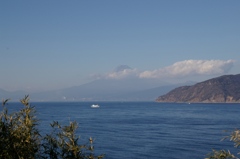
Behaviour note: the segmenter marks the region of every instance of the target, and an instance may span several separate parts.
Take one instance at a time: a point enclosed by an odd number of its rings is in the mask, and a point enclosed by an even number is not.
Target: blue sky
[[[87,1],[79,0],[66,1],[62,0],[48,0],[34,1],[30,0],[16,1],[1,0],[0,5],[0,87],[7,90],[25,90],[32,91],[56,89],[79,85],[87,82],[95,77],[111,77],[118,77],[117,73],[112,70],[119,65],[127,65],[134,69],[127,69],[120,73],[122,78],[130,74],[140,78],[163,78],[167,80],[171,78],[177,79],[185,75],[190,81],[192,76],[205,77],[216,76],[224,74],[238,74],[240,69],[240,9],[240,0],[234,0],[203,0],[199,1],[185,0],[116,0]]]

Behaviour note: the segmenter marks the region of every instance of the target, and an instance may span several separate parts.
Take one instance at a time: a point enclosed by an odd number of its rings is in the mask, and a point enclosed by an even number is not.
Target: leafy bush
[[[231,158],[236,159],[240,159],[234,155],[228,150],[229,151],[225,150],[220,150],[218,151],[214,150],[206,156],[209,156],[205,159],[233,159]],[[233,142],[234,142],[234,147],[238,148],[240,145],[240,130],[236,130],[234,131],[230,134],[231,135],[227,137],[223,139],[223,140],[227,138],[231,139],[229,140]]]
[[[93,159],[97,158],[99,159],[104,157],[104,155],[94,156],[93,150],[94,150],[93,144],[93,140],[90,136],[88,143],[82,145],[78,143],[80,137],[75,135],[78,125],[76,122],[72,122],[67,126],[61,126],[58,122],[54,121],[50,124],[53,130],[50,134],[46,134],[45,136],[41,136],[37,127],[39,123],[35,115],[35,107],[29,104],[29,96],[24,96],[26,97],[19,101],[25,106],[20,111],[9,114],[6,106],[8,99],[2,102],[3,109],[0,115],[0,158],[9,159],[35,159],[61,159]]]

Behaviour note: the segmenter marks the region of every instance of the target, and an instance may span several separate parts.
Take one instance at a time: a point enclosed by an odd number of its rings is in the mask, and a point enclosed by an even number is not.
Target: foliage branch
[[[76,136],[76,132],[78,125],[75,121],[66,126],[61,126],[58,122],[54,121],[50,124],[52,128],[52,132],[43,136],[40,135],[37,125],[39,125],[39,120],[35,117],[36,112],[35,107],[29,104],[29,97],[28,95],[19,101],[25,106],[20,111],[9,114],[7,107],[7,103],[10,99],[2,100],[2,107],[3,109],[0,113],[0,158],[9,159],[49,159],[100,159],[104,157],[104,155],[95,156],[93,152],[94,150],[93,143],[93,139],[90,137],[88,142],[85,144],[79,144],[80,137]]]

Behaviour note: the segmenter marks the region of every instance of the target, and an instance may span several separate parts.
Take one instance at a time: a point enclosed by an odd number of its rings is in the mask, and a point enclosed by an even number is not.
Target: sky
[[[22,90],[33,91],[55,90],[80,85],[99,78],[108,78],[119,79],[132,77],[137,78],[163,79],[168,81],[182,79],[189,80],[201,79],[228,74],[238,74],[240,69],[240,0],[203,0],[199,1],[185,0],[103,0],[73,0],[69,1],[63,0],[43,0],[39,1],[27,0],[0,0],[0,88],[10,91]],[[114,68],[125,66],[119,71]]]

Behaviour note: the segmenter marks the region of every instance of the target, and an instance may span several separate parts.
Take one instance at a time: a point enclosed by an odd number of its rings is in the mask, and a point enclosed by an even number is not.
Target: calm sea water
[[[201,159],[205,158],[207,153],[211,152],[212,149],[228,149],[235,153],[237,151],[233,147],[233,143],[228,141],[219,141],[225,136],[230,134],[230,132],[240,127],[240,104],[172,104],[149,102],[98,102],[101,108],[90,108],[91,104],[97,104],[86,102],[77,102],[63,103],[33,103],[36,107],[37,113],[41,123],[40,128],[43,133],[50,131],[50,125],[51,121],[58,121],[63,124],[67,124],[70,121],[76,121],[80,124],[78,133],[81,137],[82,143],[86,143],[91,135],[95,140],[94,144],[96,155],[104,153],[107,159],[160,159]],[[11,109],[17,109],[17,106]]]

